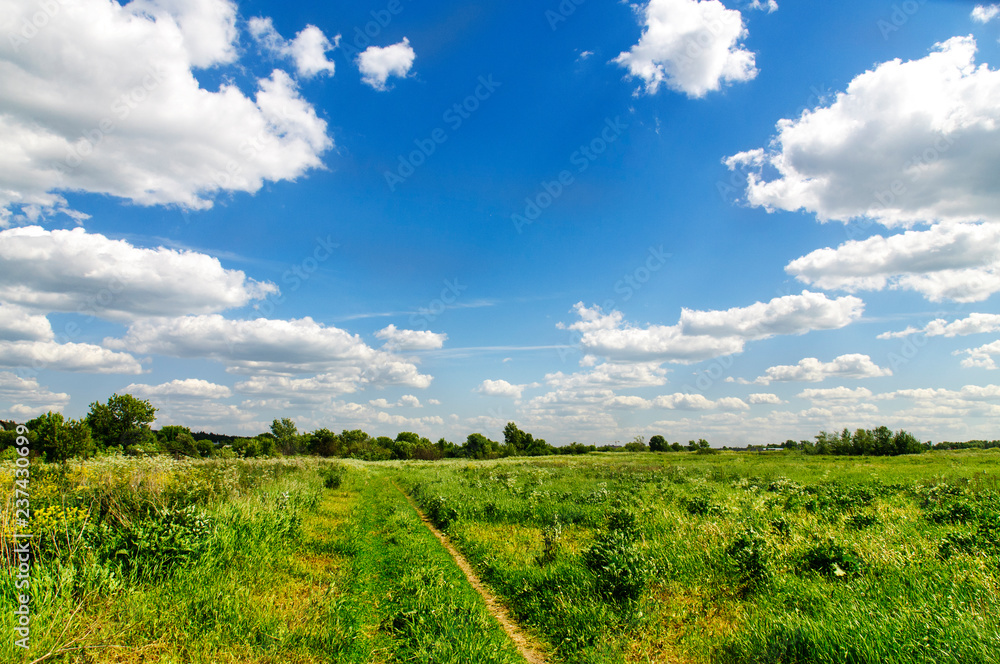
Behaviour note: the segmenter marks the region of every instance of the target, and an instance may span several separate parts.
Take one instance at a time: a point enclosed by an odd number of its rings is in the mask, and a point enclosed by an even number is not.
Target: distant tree
[[[65,420],[62,414],[49,411],[45,414],[38,417],[26,423],[27,428],[36,434],[32,447],[39,452],[45,454],[45,458],[49,461],[64,463],[69,459],[75,457],[86,457],[93,453],[96,449],[90,429],[85,422],[78,420]]]
[[[669,451],[669,446],[663,435],[654,435],[649,440],[649,449],[653,452],[664,452]]]
[[[624,446],[625,451],[634,452],[643,452],[649,449],[646,444],[644,436],[636,435],[633,440]]]
[[[120,446],[127,451],[131,447],[135,447],[151,443],[155,445],[155,439],[150,429],[150,425],[155,419],[156,408],[148,401],[139,399],[129,394],[113,394],[105,405],[95,401],[90,406],[90,410],[85,420],[100,445],[104,447]]]
[[[275,418],[271,425],[270,430],[277,443],[277,447],[281,454],[286,455],[292,455],[300,453],[303,449],[303,441],[298,432],[297,427],[293,420],[286,418],[279,419]]]
[[[178,457],[182,456],[193,457],[209,456],[209,454],[203,455],[189,428],[181,426],[171,425],[160,428],[156,435],[162,449],[168,453]],[[203,441],[208,445],[209,450],[215,447],[208,441]]]
[[[670,444],[670,450],[677,452],[683,451],[683,446],[678,442],[674,442]]]
[[[479,433],[474,433],[468,435],[465,445],[463,446],[464,456],[474,459],[484,459],[497,458],[500,454],[499,444],[489,439],[485,436]]]
[[[336,434],[328,429],[323,428],[306,435],[303,442],[306,450],[311,454],[326,457],[335,457],[344,455],[344,448],[341,438]]]

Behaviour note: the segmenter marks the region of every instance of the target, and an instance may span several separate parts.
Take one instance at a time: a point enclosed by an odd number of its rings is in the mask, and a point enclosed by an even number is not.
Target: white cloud
[[[61,412],[70,401],[70,395],[65,393],[53,393],[46,387],[39,384],[35,378],[23,378],[11,372],[0,371],[0,401],[11,402],[10,413],[30,419],[30,418],[49,411]]]
[[[0,233],[0,259],[6,268],[0,272],[0,300],[46,311],[73,312],[114,320],[146,316],[159,316],[214,312],[244,305],[278,291],[276,285],[249,280],[242,271],[224,269],[217,258],[191,251],[178,251],[161,247],[154,249],[138,248],[123,240],[112,240],[100,234],[88,233],[81,228],[49,231],[36,226],[8,229]]]
[[[45,315],[41,315],[17,306],[0,302],[0,341],[49,341],[54,339],[54,334],[49,321]]]
[[[879,400],[899,399],[913,401],[917,407],[912,414],[924,417],[932,416],[955,417],[988,417],[995,418],[1000,416],[1000,386],[994,385],[979,386],[967,385],[956,391],[940,388],[905,389],[878,395]]]
[[[924,58],[906,62],[894,59],[856,77],[831,105],[804,112],[797,120],[782,119],[770,148],[746,151],[725,159],[728,167],[747,171],[747,199],[751,204],[770,210],[807,210],[822,220],[848,220],[867,216],[889,227],[936,221],[1000,221],[1000,193],[991,174],[1000,171],[1000,72],[975,64],[976,42],[971,36],[950,38]],[[778,177],[766,181],[764,170],[777,170]]]
[[[69,343],[61,344],[54,341],[0,341],[0,366],[14,368],[29,368],[35,370],[46,370],[107,374],[142,374],[141,364],[131,354],[115,352],[89,343]]]
[[[991,370],[997,369],[996,361],[992,357],[1000,355],[1000,340],[978,347],[955,352],[956,355],[966,354],[968,357],[961,361],[961,365],[966,368],[981,368]]]
[[[878,335],[878,339],[902,338],[917,334],[929,337],[935,337],[939,336],[950,337],[963,336],[1000,331],[1000,314],[971,313],[968,317],[950,322],[943,319],[936,319],[927,324],[923,329],[918,329],[911,326],[904,330],[896,332],[888,332]]]
[[[984,24],[989,22],[1000,15],[1000,4],[994,4],[990,5],[977,5],[973,10],[971,14],[972,18],[976,21]]]
[[[447,334],[425,331],[398,329],[391,323],[390,325],[376,332],[375,337],[384,341],[386,349],[408,351],[441,349],[448,338]]]
[[[428,387],[433,377],[420,374],[415,364],[383,350],[372,349],[357,336],[335,327],[327,327],[308,318],[287,320],[264,319],[246,320],[228,320],[217,314],[176,318],[146,319],[132,323],[123,339],[105,339],[106,347],[184,358],[206,358],[224,363],[232,373],[254,374],[254,378],[236,385],[237,392],[278,393],[282,390],[299,390],[329,394],[351,392],[365,385],[403,385],[422,388]],[[318,374],[311,378],[279,381],[274,376],[288,377],[297,374]]]
[[[723,83],[749,81],[757,75],[754,55],[740,44],[747,35],[741,12],[727,8],[717,0],[650,0],[642,10],[644,30],[639,42],[628,51],[621,54],[613,61],[628,69],[630,76],[643,79],[647,93],[654,94],[661,84],[695,98],[720,89]]]
[[[143,398],[160,397],[171,399],[221,399],[233,396],[230,388],[201,379],[188,378],[190,379],[178,379],[158,385],[138,384],[130,384],[122,392]]]
[[[797,397],[820,403],[837,403],[841,404],[854,403],[873,399],[873,393],[869,389],[861,387],[853,389],[841,386],[840,387],[819,389],[813,388],[807,389],[798,394]]]
[[[421,408],[422,406],[419,400],[416,396],[412,395],[403,395],[400,399],[400,405],[404,407],[417,408]]]
[[[780,8],[775,0],[767,0],[762,2],[761,0],[752,0],[748,8],[752,10],[762,10],[772,14]]]
[[[755,405],[762,404],[779,405],[785,403],[778,395],[770,393],[753,393],[755,394],[750,394],[747,400],[750,404]]]
[[[721,311],[702,311],[683,309],[678,323],[672,326],[650,325],[645,328],[634,327],[624,323],[622,314],[616,311],[606,315],[597,308],[589,309],[579,302],[574,308],[581,320],[564,328],[582,332],[580,343],[586,351],[616,362],[631,361],[690,363],[743,351],[746,341],[764,339],[777,335],[802,334],[814,330],[840,329],[861,317],[865,305],[859,298],[848,296],[832,300],[823,294],[804,291],[800,294],[777,297],[766,303],[757,302],[749,306]]]
[[[523,390],[528,386],[524,385],[514,385],[504,380],[493,380],[487,379],[482,382],[474,391],[485,396],[489,396],[508,397],[520,400]]]
[[[868,355],[856,354],[845,354],[825,363],[816,358],[804,358],[795,365],[781,365],[768,368],[763,376],[756,379],[755,383],[767,385],[773,382],[819,382],[831,377],[861,379],[888,376],[892,375],[892,370],[877,366]]]
[[[801,281],[825,289],[838,289],[848,291],[894,289],[916,291],[932,301],[948,299],[963,302],[981,301],[1000,290],[1000,224],[938,224],[925,231],[909,231],[888,237],[874,236],[861,241],[850,240],[836,248],[819,249],[788,264],[785,269]]]
[[[370,46],[360,53],[356,59],[357,66],[363,76],[362,81],[380,92],[387,89],[387,81],[390,76],[405,77],[411,69],[416,56],[406,37],[401,42],[385,47]]]
[[[229,82],[212,91],[200,87],[192,69],[232,64],[236,57],[235,5],[227,0],[151,0],[123,5],[102,0],[61,1],[35,36],[25,40],[20,32],[40,7],[33,1],[8,2],[0,19],[0,89],[4,89],[0,107],[0,224],[69,209],[61,192],[74,191],[113,195],[141,205],[178,204],[193,209],[208,209],[216,192],[257,192],[266,181],[291,180],[322,166],[320,156],[334,145],[326,133],[326,124],[300,95],[293,80],[280,69],[259,80],[251,97]]]
[[[336,48],[340,39],[339,35],[331,42],[320,29],[312,25],[308,25],[289,43],[275,30],[271,17],[252,17],[248,23],[249,31],[256,41],[276,57],[286,57],[294,60],[298,75],[309,79],[323,72],[331,76],[335,73],[335,63],[326,57],[326,53]]]

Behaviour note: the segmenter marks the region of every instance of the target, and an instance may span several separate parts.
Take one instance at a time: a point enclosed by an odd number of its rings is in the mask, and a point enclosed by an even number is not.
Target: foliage
[[[104,447],[118,447],[127,451],[131,448],[137,448],[154,440],[149,426],[155,419],[156,408],[147,400],[142,400],[128,394],[113,394],[104,405],[98,402],[91,403],[86,421],[98,442]]]

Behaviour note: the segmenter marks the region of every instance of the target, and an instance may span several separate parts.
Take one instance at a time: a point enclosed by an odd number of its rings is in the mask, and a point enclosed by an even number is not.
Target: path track
[[[393,486],[403,495],[425,525],[438,539],[454,560],[466,577],[470,584],[483,598],[489,611],[497,620],[516,646],[523,657],[531,664],[547,664],[546,660],[542,653],[542,649],[536,641],[521,631],[504,606],[480,580],[470,564],[448,539],[430,520],[420,509],[412,498],[397,485],[393,481]]]

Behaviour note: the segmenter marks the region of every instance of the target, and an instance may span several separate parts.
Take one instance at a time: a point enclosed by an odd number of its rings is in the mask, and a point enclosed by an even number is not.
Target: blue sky
[[[497,439],[508,420],[553,443],[630,441],[636,435],[737,445],[807,438],[822,430],[889,425],[935,441],[997,436],[1000,262],[1000,6],[952,1],[806,3],[695,0],[432,3],[392,0],[306,4],[212,0],[140,0],[124,5],[96,0],[6,1],[0,28],[0,293],[0,417],[22,421],[51,409],[80,418],[90,403],[127,390],[159,407],[158,422],[228,433],[258,433],[276,417],[292,417],[302,430],[361,428],[376,436],[407,430],[458,441],[477,430]]]

